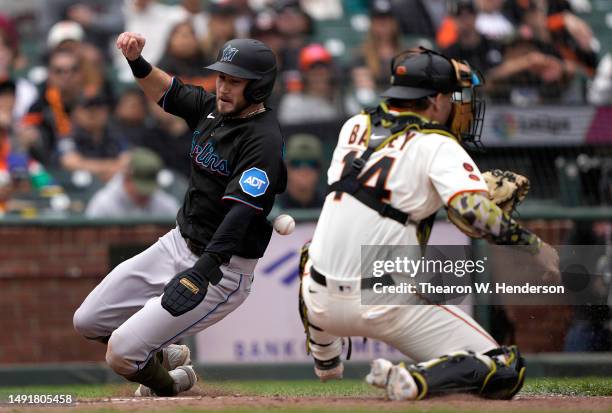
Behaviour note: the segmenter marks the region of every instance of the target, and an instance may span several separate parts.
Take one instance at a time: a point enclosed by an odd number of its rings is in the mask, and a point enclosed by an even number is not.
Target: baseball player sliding
[[[215,94],[209,94],[201,88],[185,84],[150,64],[141,56],[146,40],[138,34],[125,32],[118,37],[116,44],[127,59],[137,81],[148,97],[156,101],[167,112],[182,117],[193,131],[191,151],[191,177],[182,207],[177,216],[177,227],[163,236],[147,250],[117,266],[88,296],[74,315],[74,327],[85,337],[107,343],[106,361],[115,372],[131,381],[140,383],[135,395],[173,396],[191,388],[197,380],[187,347],[172,344],[186,336],[192,335],[218,322],[240,305],[249,295],[256,261],[264,254],[273,230],[266,218],[274,202],[275,194],[283,192],[286,184],[286,171],[282,158],[283,141],[277,120],[263,102],[271,93],[276,73],[276,61],[273,52],[261,42],[249,39],[235,39],[226,43],[209,69],[218,72]]]
[[[516,346],[502,347],[472,318],[453,305],[361,306],[361,288],[373,288],[361,284],[360,259],[362,245],[425,245],[437,210],[443,206],[449,208],[451,219],[474,236],[481,236],[494,243],[524,245],[548,272],[558,275],[558,256],[554,249],[517,223],[490,198],[487,184],[477,166],[460,144],[479,143],[485,103],[476,96],[483,79],[465,62],[456,61],[430,50],[419,48],[399,54],[392,62],[391,87],[382,95],[385,99],[379,106],[350,118],[342,128],[328,173],[330,188],[309,249],[305,247],[302,257],[302,313],[317,375],[323,381],[342,377],[342,337],[351,336],[371,337],[388,343],[419,364],[407,366],[395,365],[384,359],[375,360],[366,381],[373,385],[385,388],[390,399],[413,400],[448,392],[471,392],[490,398],[511,399],[522,386],[525,370],[523,361]],[[513,187],[509,198],[515,199],[524,196],[525,184],[514,175],[495,173],[488,175],[505,189]]]

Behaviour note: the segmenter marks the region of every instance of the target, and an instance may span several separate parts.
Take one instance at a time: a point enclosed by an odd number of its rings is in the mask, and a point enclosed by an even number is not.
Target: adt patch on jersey
[[[249,195],[253,197],[257,197],[263,195],[266,191],[269,184],[269,180],[266,172],[258,168],[254,167],[243,172],[239,181],[241,187],[244,192]]]

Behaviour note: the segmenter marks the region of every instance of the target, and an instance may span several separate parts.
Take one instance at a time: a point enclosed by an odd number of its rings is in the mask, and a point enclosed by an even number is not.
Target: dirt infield
[[[177,407],[188,408],[225,409],[242,407],[246,408],[255,407],[268,410],[274,410],[286,408],[323,408],[334,411],[340,408],[348,409],[357,407],[375,410],[407,410],[411,407],[426,410],[437,408],[448,409],[454,411],[471,411],[475,412],[486,411],[504,412],[537,411],[572,411],[607,412],[612,411],[612,397],[527,396],[519,397],[512,401],[484,401],[475,397],[465,396],[452,396],[417,402],[393,402],[378,398],[367,397],[363,398],[283,397],[241,396],[193,396],[176,399],[163,398],[146,400],[131,398],[112,398],[105,400],[82,401],[77,404],[83,407],[112,407],[118,410],[143,410],[152,411]]]
[[[612,412],[612,397],[598,397],[547,395],[520,395],[511,401],[490,401],[467,395],[457,395],[416,402],[396,402],[385,400],[381,397],[301,397],[257,396],[234,394],[199,385],[194,391],[188,392],[183,397],[171,398],[136,398],[131,396],[132,389],[126,389],[114,397],[102,398],[81,398],[69,407],[0,406],[0,412],[55,411],[71,411],[137,412],[148,411],[161,412],[209,410],[214,411],[258,411],[293,412],[297,411],[334,412],[341,411],[380,412],[391,411],[414,412],[459,412],[463,413],[484,412],[539,412],[546,411],[553,412]]]

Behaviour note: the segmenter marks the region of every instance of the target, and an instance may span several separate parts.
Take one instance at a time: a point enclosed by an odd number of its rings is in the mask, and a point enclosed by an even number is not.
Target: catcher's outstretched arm
[[[463,192],[452,198],[448,206],[454,212],[461,217],[463,222],[482,233],[484,237],[495,244],[512,245],[523,245],[533,247],[532,252],[535,253],[540,249],[542,242],[539,237],[522,227],[513,219],[509,215],[505,213],[492,201],[482,193],[478,192]],[[461,229],[457,222],[454,223]]]

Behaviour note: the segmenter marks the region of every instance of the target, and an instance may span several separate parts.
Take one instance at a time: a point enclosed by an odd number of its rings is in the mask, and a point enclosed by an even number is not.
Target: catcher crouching
[[[311,244],[303,248],[301,263],[300,309],[316,374],[322,381],[343,378],[342,337],[363,336],[384,341],[415,361],[413,365],[395,364],[383,359],[374,360],[366,382],[385,389],[389,398],[395,400],[416,400],[439,394],[456,393],[473,393],[487,398],[510,399],[521,389],[525,376],[525,366],[517,346],[502,347],[470,316],[453,305],[361,306],[361,288],[369,288],[361,279],[361,246],[366,245],[426,245],[438,210],[445,206],[450,220],[469,236],[483,238],[494,244],[525,246],[546,272],[558,275],[558,256],[555,250],[512,218],[512,211],[528,192],[530,182],[520,175],[496,170],[482,174],[463,146],[479,144],[485,105],[478,93],[484,79],[465,62],[453,60],[431,50],[420,48],[403,52],[392,60],[391,84],[379,106],[364,111],[348,120],[341,130],[328,173],[329,190]]]

